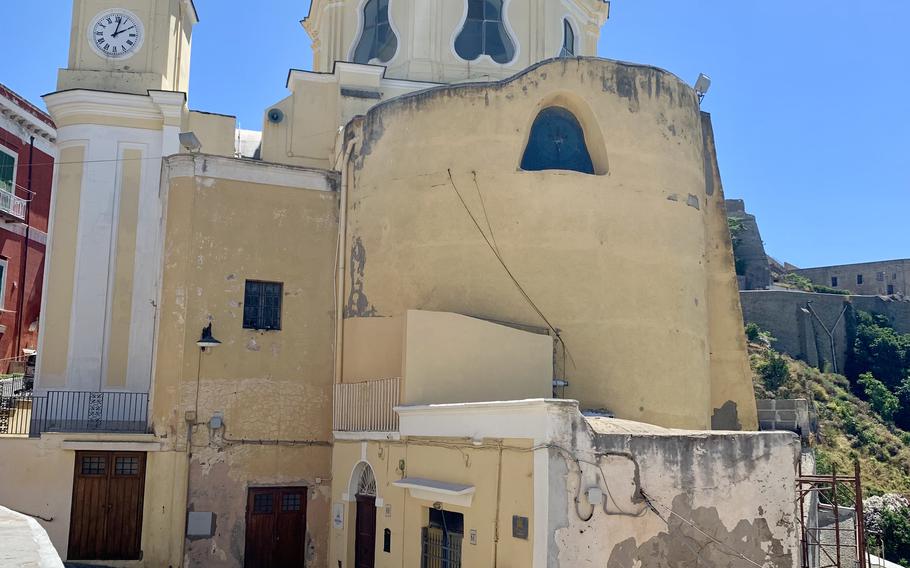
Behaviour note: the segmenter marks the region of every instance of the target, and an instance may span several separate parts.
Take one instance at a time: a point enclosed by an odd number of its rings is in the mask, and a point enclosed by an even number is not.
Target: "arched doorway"
[[[375,562],[376,530],[376,481],[372,467],[367,462],[361,462],[355,467],[351,482],[351,492],[356,502],[355,531],[355,568],[374,568]]]

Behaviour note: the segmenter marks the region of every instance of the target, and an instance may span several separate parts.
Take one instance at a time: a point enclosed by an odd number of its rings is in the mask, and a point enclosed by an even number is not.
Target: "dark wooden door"
[[[141,536],[146,454],[133,452],[77,452],[76,456],[68,554],[69,560],[136,560],[141,558]]]
[[[357,495],[357,502],[355,546],[355,568],[374,568],[375,561],[376,515],[375,497]]]
[[[253,488],[248,491],[246,541],[244,563],[245,568],[296,568],[305,566],[305,544],[306,522],[307,488]]]

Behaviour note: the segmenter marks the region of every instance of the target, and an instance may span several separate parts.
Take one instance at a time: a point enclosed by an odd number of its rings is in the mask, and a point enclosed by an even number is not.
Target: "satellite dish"
[[[274,124],[280,124],[284,119],[284,112],[278,108],[274,108],[269,110],[267,115],[270,122]]]

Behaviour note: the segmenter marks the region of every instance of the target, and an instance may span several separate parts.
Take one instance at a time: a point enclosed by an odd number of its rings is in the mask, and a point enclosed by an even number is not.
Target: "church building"
[[[192,110],[189,80],[194,27],[202,23],[192,0],[73,0],[69,60],[46,104],[56,126],[58,152],[35,386],[16,406],[29,428],[0,438],[0,504],[40,519],[60,555],[69,561],[129,567],[614,567],[688,565],[794,568],[800,561],[794,488],[800,441],[790,433],[759,433],[713,128],[694,87],[663,69],[595,57],[611,4],[603,0],[314,0],[302,23],[312,39],[313,70],[289,70],[286,97],[263,109],[262,133],[238,132],[233,117]]]

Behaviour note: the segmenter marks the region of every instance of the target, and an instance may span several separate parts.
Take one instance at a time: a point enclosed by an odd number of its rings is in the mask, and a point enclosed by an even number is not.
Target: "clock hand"
[[[114,33],[113,33],[112,37],[116,37],[118,34],[119,29],[122,21],[121,19],[117,19],[117,26]]]
[[[118,34],[124,33],[130,30],[135,29],[135,26],[132,26],[132,27],[121,30],[113,34],[112,37],[117,37]]]

